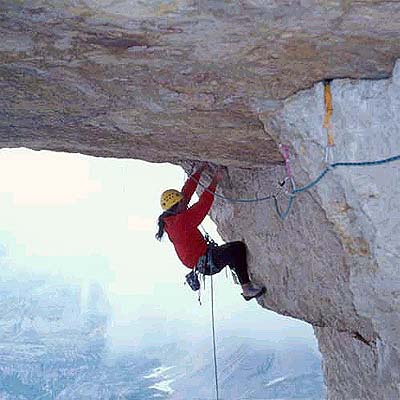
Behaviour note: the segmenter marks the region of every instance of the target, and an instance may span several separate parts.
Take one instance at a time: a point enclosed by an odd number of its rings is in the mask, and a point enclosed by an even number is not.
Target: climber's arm
[[[189,202],[193,195],[196,189],[202,173],[205,169],[207,167],[207,163],[202,163],[195,173],[188,177],[181,191],[187,201],[188,202]]]
[[[211,182],[207,189],[201,195],[198,202],[184,212],[184,217],[188,224],[198,227],[201,223],[207,215],[213,203],[214,198],[214,194],[219,181],[223,178],[223,173],[221,169],[218,169]]]

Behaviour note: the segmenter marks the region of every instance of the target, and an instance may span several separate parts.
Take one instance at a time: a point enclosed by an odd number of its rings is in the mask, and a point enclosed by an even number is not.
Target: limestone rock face
[[[272,231],[267,240],[271,247],[266,268],[260,264],[255,270],[262,280],[274,279],[271,283],[270,295],[265,300],[266,306],[284,305],[282,312],[305,319],[313,324],[324,359],[325,375],[331,399],[399,398],[400,281],[398,271],[400,250],[399,239],[398,204],[400,193],[397,183],[400,175],[400,166],[399,162],[377,166],[340,167],[330,172],[309,192],[298,195],[292,214],[285,222],[278,222],[275,216],[269,218],[264,231]],[[331,85],[334,102],[334,112],[332,122],[336,143],[334,154],[336,161],[361,161],[382,159],[400,153],[399,126],[400,90],[400,62],[397,62],[391,79],[374,81],[335,80]],[[299,93],[286,101],[279,113],[264,123],[280,140],[291,144],[296,155],[293,167],[299,184],[309,183],[321,170],[326,138],[318,126],[323,118],[323,84],[317,84],[312,89]]]
[[[400,54],[400,3],[392,1],[245,0],[241,1],[151,0],[53,0],[1,0],[0,11],[0,146],[76,152],[98,156],[138,158],[154,162],[169,161],[189,168],[193,160],[205,160],[228,167],[219,193],[230,197],[248,198],[270,194],[285,174],[277,144],[282,141],[290,147],[297,186],[306,184],[322,170],[326,133],[322,125],[324,112],[322,79],[332,78],[333,112],[332,124],[336,139],[335,160],[377,159],[399,153],[400,66],[393,67]],[[324,358],[325,377],[330,399],[400,399],[399,329],[400,285],[398,270],[400,250],[397,217],[399,165],[395,163],[376,167],[339,168],[329,172],[315,188],[298,196],[286,221],[279,220],[270,201],[248,204],[216,201],[212,214],[224,239],[244,239],[249,247],[251,270],[254,279],[266,285],[269,292],[261,302],[264,307],[312,323]],[[278,197],[283,209],[285,196]]]
[[[400,54],[400,3],[389,1],[247,0],[243,1],[149,0],[52,0],[2,0],[0,4],[1,17],[0,32],[1,147],[25,146],[36,149],[44,148],[113,157],[133,157],[153,161],[173,161],[192,159],[206,159],[229,165],[253,167],[280,160],[275,144],[265,132],[258,116],[260,112],[271,113],[280,105],[280,101],[322,79],[335,77],[380,78],[389,76],[395,59]]]

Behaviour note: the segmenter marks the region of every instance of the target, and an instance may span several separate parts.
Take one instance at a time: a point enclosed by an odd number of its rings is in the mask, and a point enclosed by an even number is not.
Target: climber
[[[179,258],[185,266],[191,269],[196,267],[201,274],[212,275],[219,272],[227,265],[235,272],[241,285],[243,291],[242,295],[247,301],[260,296],[265,292],[265,288],[259,288],[252,284],[249,279],[245,243],[238,241],[231,242],[220,246],[216,245],[212,246],[208,245],[198,227],[207,215],[212,205],[216,188],[223,175],[223,170],[218,167],[207,190],[202,193],[197,203],[188,208],[188,205],[200,179],[202,172],[208,167],[208,163],[201,163],[196,172],[188,178],[180,192],[174,189],[164,191],[161,196],[161,206],[164,211],[158,219],[159,230],[155,236],[160,241],[166,231],[170,240],[173,244]]]

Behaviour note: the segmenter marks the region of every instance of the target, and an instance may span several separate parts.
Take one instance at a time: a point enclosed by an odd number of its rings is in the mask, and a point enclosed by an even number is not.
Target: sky
[[[169,188],[181,188],[187,176],[180,167],[167,164],[152,164],[137,160],[105,159],[81,155],[22,149],[2,149],[0,153],[0,242],[9,262],[15,269],[58,277],[66,282],[79,283],[84,288],[95,282],[102,286],[109,300],[113,318],[108,333],[111,345],[117,350],[170,341],[177,337],[200,338],[211,334],[210,309],[210,280],[206,280],[206,288],[202,295],[202,305],[198,303],[197,294],[184,284],[184,276],[190,271],[181,265],[167,236],[159,243],[154,237],[157,229],[156,220],[161,212],[159,200],[162,191]],[[308,324],[271,312],[260,307],[256,301],[245,302],[240,295],[240,286],[234,285],[231,276],[224,271],[215,276],[215,310],[217,335],[232,335],[277,341],[283,338],[303,338],[316,347],[312,329]],[[203,226],[218,242],[222,243],[211,220],[207,218]]]

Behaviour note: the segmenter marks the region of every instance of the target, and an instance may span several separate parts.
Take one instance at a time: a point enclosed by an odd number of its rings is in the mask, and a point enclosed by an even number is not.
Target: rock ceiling
[[[254,167],[280,161],[274,140],[260,119],[269,120],[281,106],[283,100],[323,79],[341,77],[378,79],[389,76],[400,51],[400,17],[400,3],[391,1],[333,1],[289,0],[197,1],[183,0],[167,1],[45,0],[29,1],[2,0],[0,4],[0,146],[77,152],[105,157],[137,158],[155,162],[205,159],[226,165]]]

